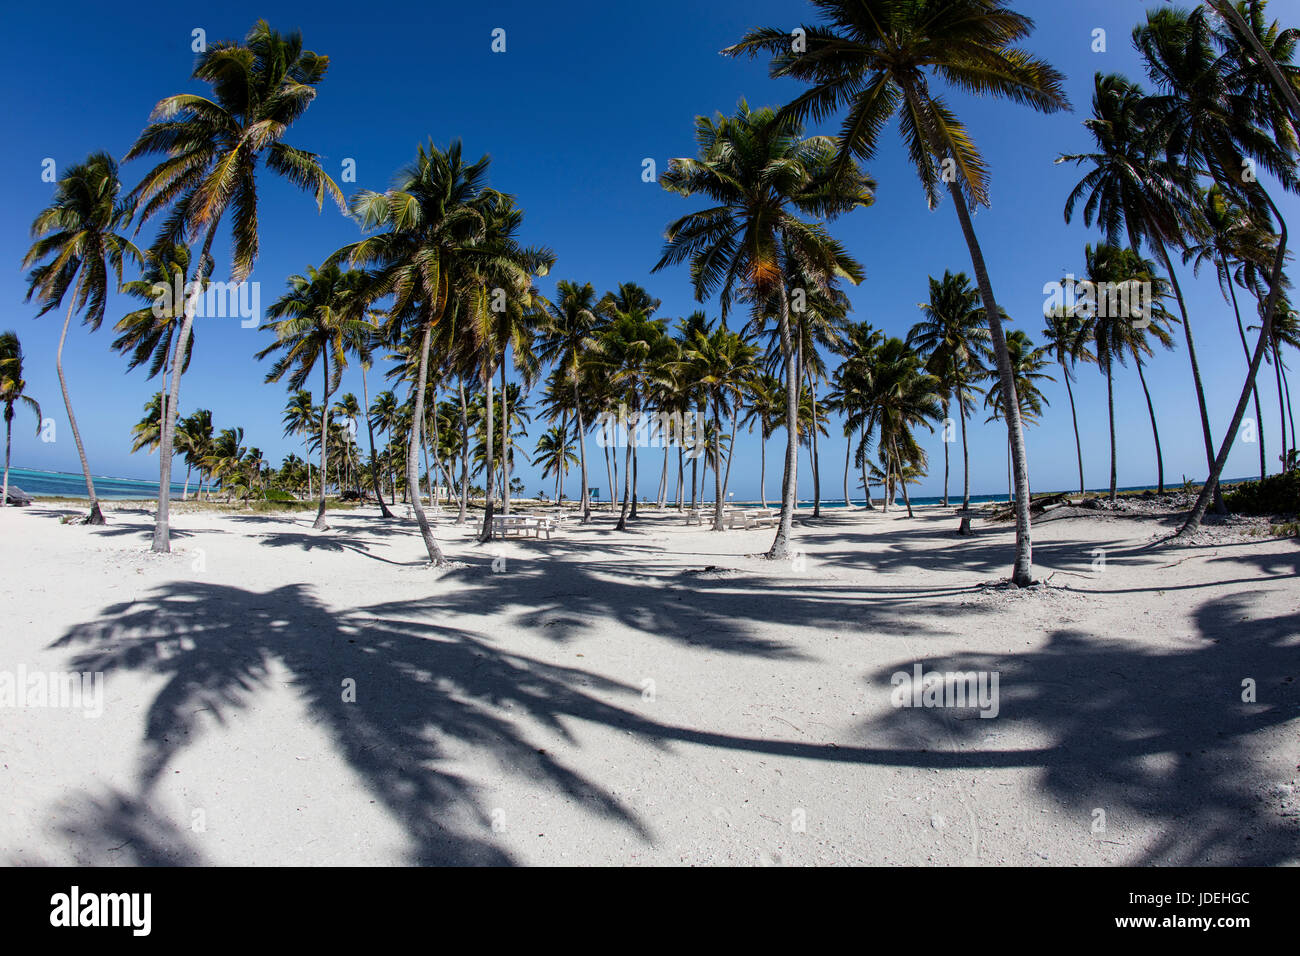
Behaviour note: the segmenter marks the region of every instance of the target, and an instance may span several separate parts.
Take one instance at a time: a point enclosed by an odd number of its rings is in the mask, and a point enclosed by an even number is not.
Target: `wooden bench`
[[[492,518],[492,538],[504,538],[512,534],[521,537],[531,536],[539,539],[543,532],[549,540],[552,531],[556,529],[556,524],[553,519],[524,515],[497,515]]]

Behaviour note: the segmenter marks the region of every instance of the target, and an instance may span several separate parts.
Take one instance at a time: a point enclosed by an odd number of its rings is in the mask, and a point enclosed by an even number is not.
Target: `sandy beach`
[[[884,864],[955,865],[1295,864],[1300,858],[1300,548],[1244,520],[1204,528],[1194,547],[1152,548],[1178,525],[1174,516],[1056,511],[1034,524],[1036,588],[1003,589],[1014,529],[977,519],[973,538],[957,538],[950,511],[844,512],[796,522],[793,561],[762,561],[771,530],[712,532],[651,511],[621,535],[608,514],[552,537],[481,545],[442,515],[435,531],[453,566],[433,571],[412,521],[382,522],[373,508],[330,512],[331,532],[311,531],[312,514],[183,512],[174,516],[172,555],[148,553],[152,514],[122,506],[103,528],[59,523],[75,509],[48,504],[2,510],[0,672],[103,672],[102,715],[71,707],[12,706],[2,712],[0,850],[6,864]],[[972,708],[895,706],[891,676],[927,671],[997,674],[996,716]]]

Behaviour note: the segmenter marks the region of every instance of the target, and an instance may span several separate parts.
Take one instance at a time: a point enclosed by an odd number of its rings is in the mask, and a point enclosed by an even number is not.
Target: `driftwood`
[[[8,496],[7,503],[11,505],[24,506],[30,505],[33,501],[33,497],[15,485],[11,484],[8,487]]]
[[[1061,503],[1070,497],[1069,491],[1054,494],[1031,497],[1030,504],[1030,516],[1043,514],[1048,508]],[[999,510],[992,513],[989,517],[989,521],[1005,521],[1014,518],[1014,504],[1004,506]]]

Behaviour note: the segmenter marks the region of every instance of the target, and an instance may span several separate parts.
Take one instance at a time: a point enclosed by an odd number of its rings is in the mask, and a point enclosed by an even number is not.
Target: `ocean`
[[[30,495],[78,498],[87,498],[84,477],[79,473],[64,473],[12,468],[10,472],[10,484],[18,486]],[[154,500],[157,495],[157,480],[93,476],[98,497],[105,500],[144,499]],[[1006,492],[995,494],[971,495],[973,505],[1007,500]],[[937,505],[942,503],[942,496],[919,496],[911,498],[914,505]],[[822,508],[846,507],[843,499],[827,499],[822,500]],[[1124,487],[1117,490],[1125,492],[1156,490],[1154,485]],[[732,504],[757,507],[760,503],[756,500],[743,501],[732,498]],[[949,506],[960,506],[961,496],[960,492],[949,495]],[[173,482],[173,497],[179,498],[183,490],[183,482]],[[774,496],[769,496],[768,507],[780,507],[779,492]],[[812,507],[812,499],[799,499],[797,507]],[[1182,485],[1166,484],[1166,491],[1178,490]],[[190,482],[191,494],[197,489],[197,478]],[[1094,493],[1107,493],[1109,488],[1089,489]],[[1243,479],[1225,479],[1222,484],[1227,485]],[[852,505],[863,506],[863,499],[854,499]],[[879,496],[879,489],[873,489],[873,496]],[[897,500],[902,505],[901,494]]]
[[[80,473],[67,473],[11,468],[9,475],[10,486],[16,485],[30,495],[77,498],[87,498],[84,476]],[[157,499],[158,480],[138,479],[92,475],[97,496],[102,500]],[[173,496],[179,499],[183,490],[183,483],[173,483]],[[190,488],[191,492],[195,490],[197,483],[191,480]]]

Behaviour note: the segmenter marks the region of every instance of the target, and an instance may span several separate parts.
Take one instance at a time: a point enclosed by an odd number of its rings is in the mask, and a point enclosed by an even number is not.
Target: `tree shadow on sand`
[[[111,794],[78,810],[98,820],[97,827],[132,836],[149,812],[150,795],[177,754],[192,738],[201,712],[224,724],[234,712],[256,706],[258,693],[269,690],[275,663],[290,671],[304,707],[333,740],[337,749],[406,832],[411,842],[410,864],[501,864],[512,859],[492,841],[490,812],[479,805],[472,785],[443,766],[450,758],[442,738],[492,754],[500,764],[527,780],[545,781],[592,812],[616,820],[643,838],[647,831],[620,802],[528,742],[508,713],[522,713],[567,738],[563,715],[605,712],[612,721],[618,712],[594,694],[640,696],[639,688],[501,651],[463,631],[431,624],[378,620],[364,611],[339,613],[316,600],[307,586],[293,585],[262,594],[225,586],[189,582],[162,585],[133,603],[109,607],[97,621],[75,627],[54,645],[78,650],[71,665],[79,670],[135,670],[167,678],[148,708],[135,796]],[[167,840],[167,849],[146,850],[139,862],[170,857],[181,863],[198,855]],[[470,808],[482,831],[458,829],[446,819],[448,810]],[[358,703],[344,703],[340,688],[345,677],[356,680]]]
[[[1157,824],[1159,837],[1125,862],[1141,865],[1272,865],[1300,859],[1300,820],[1269,804],[1282,799],[1269,792],[1268,777],[1294,776],[1297,755],[1293,747],[1285,766],[1271,768],[1255,754],[1268,730],[1290,724],[1300,730],[1300,613],[1252,620],[1249,597],[1234,595],[1204,603],[1198,610],[1196,644],[1184,650],[1152,651],[1122,639],[1103,640],[1071,630],[1057,630],[1043,650],[1010,656],[973,654],[924,662],[925,671],[988,671],[1000,674],[1000,712],[995,719],[974,718],[974,713],[941,708],[901,708],[865,727],[865,734],[901,745],[927,741],[936,746],[912,750],[914,766],[942,768],[1040,767],[1043,787],[1078,814],[1080,840],[1095,839],[1090,827],[1094,808],[1106,810],[1108,838],[1119,841],[1134,818]],[[1052,742],[1040,749],[1008,751],[986,748],[1011,723]],[[891,673],[912,669],[911,660],[878,671],[868,679],[877,693],[889,694]],[[1243,679],[1256,681],[1257,703],[1242,703]]]

